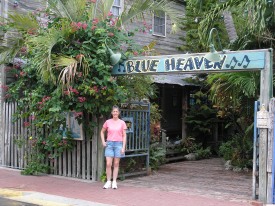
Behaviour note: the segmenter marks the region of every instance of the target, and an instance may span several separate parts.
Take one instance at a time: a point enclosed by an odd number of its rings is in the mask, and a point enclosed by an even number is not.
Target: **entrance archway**
[[[200,73],[227,72],[248,71],[259,70],[261,71],[260,88],[260,95],[259,102],[262,108],[268,111],[269,102],[273,94],[273,73],[272,68],[273,64],[272,60],[273,53],[273,49],[264,49],[260,50],[229,51],[220,53],[220,62],[212,62],[205,58],[205,53],[171,55],[159,56],[137,57],[116,65],[113,68],[112,75],[137,75],[141,74],[146,75],[156,74],[189,73],[193,74]],[[259,145],[254,144],[253,169],[253,188],[252,195],[255,200],[258,195],[259,200],[265,203],[273,203],[273,192],[272,190],[274,182],[272,179],[271,171],[268,171],[267,168],[272,168],[272,158],[269,151],[269,157],[268,152],[271,143],[268,139],[268,128],[261,127],[255,130],[255,135],[259,134]],[[257,118],[255,118],[255,128]]]

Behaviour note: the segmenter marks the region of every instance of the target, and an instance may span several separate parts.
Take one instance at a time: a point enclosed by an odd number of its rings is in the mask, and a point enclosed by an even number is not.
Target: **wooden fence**
[[[50,173],[52,174],[70,177],[80,178],[90,180],[99,180],[99,179],[104,168],[103,163],[103,149],[99,140],[99,129],[102,127],[103,119],[99,119],[93,118],[93,121],[99,124],[99,128],[94,131],[92,138],[87,137],[81,141],[77,141],[72,150],[63,152],[60,156],[52,160],[45,158],[45,162],[51,169]],[[2,130],[4,135],[1,140],[1,158],[2,166],[18,169],[24,169],[26,166],[32,150],[30,137],[36,135],[35,128],[29,127],[24,127],[24,122],[28,119],[20,119],[14,122],[12,117],[15,112],[17,107],[17,103],[4,103],[2,116],[3,120]]]
[[[44,163],[50,167],[50,173],[57,175],[91,180],[99,180],[104,170],[104,160],[103,149],[100,138],[100,129],[101,129],[105,119],[93,117],[92,121],[99,126],[94,131],[92,137],[85,136],[83,140],[75,140],[76,143],[71,151],[64,151],[61,155],[53,159],[46,158]],[[13,121],[13,115],[16,111],[17,107],[17,103],[5,102],[3,106],[2,121],[3,122],[2,129],[3,137],[0,137],[0,147],[1,155],[0,162],[3,166],[22,170],[26,167],[31,156],[32,148],[32,141],[30,137],[36,137],[36,128],[33,128],[31,124],[27,127],[24,126],[24,122],[31,122],[31,120],[24,118]],[[132,126],[127,131],[126,157],[137,157],[142,156],[146,158],[145,171],[125,174],[124,176],[139,174],[146,174],[149,169],[149,152],[150,130],[150,103],[129,103],[130,108],[123,108],[121,111],[122,118],[127,119]],[[49,135],[45,128],[45,136]],[[52,156],[57,152],[53,151]]]

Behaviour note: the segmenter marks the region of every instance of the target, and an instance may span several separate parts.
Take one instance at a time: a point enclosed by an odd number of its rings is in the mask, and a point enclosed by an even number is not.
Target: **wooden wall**
[[[180,53],[177,48],[178,47],[180,46],[181,42],[179,38],[185,34],[185,32],[179,29],[177,33],[173,34],[171,33],[172,29],[172,25],[171,21],[167,16],[166,23],[167,21],[166,30],[166,37],[158,36],[155,35],[147,31],[145,32],[147,33],[141,32],[135,32],[134,40],[135,39],[137,44],[144,46],[149,45],[151,41],[156,41],[156,47],[155,45],[153,52],[152,50],[152,55],[165,55],[178,54]],[[126,30],[132,31],[136,29],[134,28],[142,28],[143,26],[143,21],[135,21],[124,28],[128,29]],[[184,3],[175,3],[175,9],[181,12],[183,17],[185,13],[185,8],[183,4]],[[153,14],[148,14],[143,17],[145,17],[145,21],[147,25],[152,25],[153,21]],[[129,0],[126,0],[126,4],[128,4]]]

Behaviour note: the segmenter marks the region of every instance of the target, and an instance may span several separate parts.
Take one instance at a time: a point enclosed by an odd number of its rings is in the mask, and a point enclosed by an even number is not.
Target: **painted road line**
[[[51,195],[43,193],[35,192],[20,191],[7,189],[0,189],[0,197],[3,197],[22,202],[34,204],[44,206],[95,206],[110,206],[112,205],[93,202],[87,201],[79,199],[70,198],[66,198],[61,196]]]

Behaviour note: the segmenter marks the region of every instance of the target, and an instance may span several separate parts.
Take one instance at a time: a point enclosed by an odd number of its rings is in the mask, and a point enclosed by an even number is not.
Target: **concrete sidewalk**
[[[258,202],[247,199],[233,198],[221,198],[221,196],[214,196],[202,194],[186,190],[175,189],[173,181],[178,181],[174,179],[167,183],[167,187],[160,187],[154,183],[154,175],[145,177],[145,181],[143,183],[141,178],[134,178],[117,183],[119,187],[117,190],[109,189],[102,189],[103,184],[100,182],[87,181],[50,175],[40,176],[24,176],[20,174],[20,171],[0,167],[0,196],[7,197],[20,201],[27,202],[39,205],[63,206],[67,205],[86,206],[106,206],[110,205],[127,206],[166,206],[170,205],[177,206],[243,206],[260,205]],[[151,176],[152,178],[152,183],[156,186],[148,185]],[[170,187],[174,189],[166,189]]]

